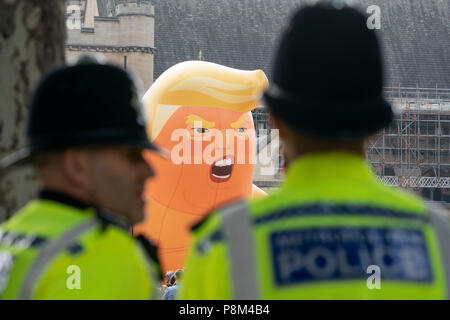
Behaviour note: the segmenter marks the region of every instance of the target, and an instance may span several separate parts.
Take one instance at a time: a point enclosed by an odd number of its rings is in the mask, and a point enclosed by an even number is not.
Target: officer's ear
[[[272,127],[279,130],[279,137],[282,139],[286,138],[287,128],[285,123],[273,114],[270,114],[269,118],[268,119]]]
[[[62,173],[67,181],[73,185],[79,187],[84,188],[90,183],[89,178],[89,158],[87,152],[81,149],[68,149],[63,152],[61,158]]]

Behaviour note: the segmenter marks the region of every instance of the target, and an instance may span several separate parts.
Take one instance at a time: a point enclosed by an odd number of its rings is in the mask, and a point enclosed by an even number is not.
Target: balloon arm
[[[252,197],[253,199],[265,196],[267,196],[267,193],[265,192],[261,189],[255,185],[253,183],[252,188]]]

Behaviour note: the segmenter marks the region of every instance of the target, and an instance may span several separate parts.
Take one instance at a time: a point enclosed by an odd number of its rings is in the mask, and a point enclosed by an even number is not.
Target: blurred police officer
[[[0,297],[4,299],[148,299],[155,297],[159,280],[154,247],[142,238],[140,243],[131,237],[128,232],[129,226],[142,220],[144,202],[141,197],[145,180],[155,174],[142,156],[142,149],[158,150],[147,139],[134,83],[125,71],[113,66],[100,64],[87,60],[82,63],[58,69],[47,75],[40,83],[31,102],[27,133],[28,145],[1,161],[2,170],[10,169],[14,166],[30,162],[36,167],[41,190],[37,199],[33,200],[0,227]]]
[[[283,141],[287,166],[287,178],[280,190],[268,197],[250,202],[242,201],[229,205],[214,213],[194,229],[195,241],[189,257],[181,294],[182,299],[444,299],[449,295],[450,259],[448,216],[438,209],[430,210],[419,198],[395,188],[388,188],[380,183],[364,159],[364,139],[389,124],[393,117],[391,106],[382,98],[382,62],[379,45],[374,31],[366,28],[366,17],[356,9],[342,5],[343,1],[329,1],[302,8],[294,15],[282,37],[275,62],[273,81],[263,97]]]

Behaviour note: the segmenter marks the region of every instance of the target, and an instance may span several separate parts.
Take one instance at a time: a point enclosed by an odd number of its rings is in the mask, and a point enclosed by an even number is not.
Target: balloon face
[[[230,200],[247,196],[251,193],[255,148],[255,136],[253,120],[250,112],[243,112],[213,107],[181,106],[170,118],[154,142],[171,152],[170,159],[162,159],[156,155],[148,154],[147,158],[158,170],[156,177],[148,182],[147,190],[150,196],[165,206],[201,217],[213,208]]]
[[[145,221],[135,227],[136,233],[145,235],[159,246],[159,256],[163,270],[175,270],[183,267],[190,240],[190,227],[199,221],[214,208],[234,199],[251,196],[255,148],[255,132],[251,112],[242,112],[213,107],[180,106],[167,122],[154,142],[170,152],[170,158],[166,159],[148,151],[143,155],[156,171],[156,176],[148,181],[144,193],[147,200]]]

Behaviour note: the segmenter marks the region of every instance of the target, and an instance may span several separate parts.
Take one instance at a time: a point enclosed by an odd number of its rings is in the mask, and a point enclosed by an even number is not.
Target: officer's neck
[[[85,209],[92,206],[91,204],[76,197],[75,196],[62,191],[48,188],[43,188],[45,189],[41,189],[39,193],[38,198],[43,199],[60,202],[61,203],[74,207],[81,209]]]
[[[56,190],[48,189],[41,189],[38,195],[39,199],[54,201],[76,208],[83,210],[89,208],[93,208],[103,225],[113,224],[125,230],[129,229],[130,225],[119,216],[116,215],[103,208],[99,208],[91,203],[83,201],[76,197],[70,194]]]

